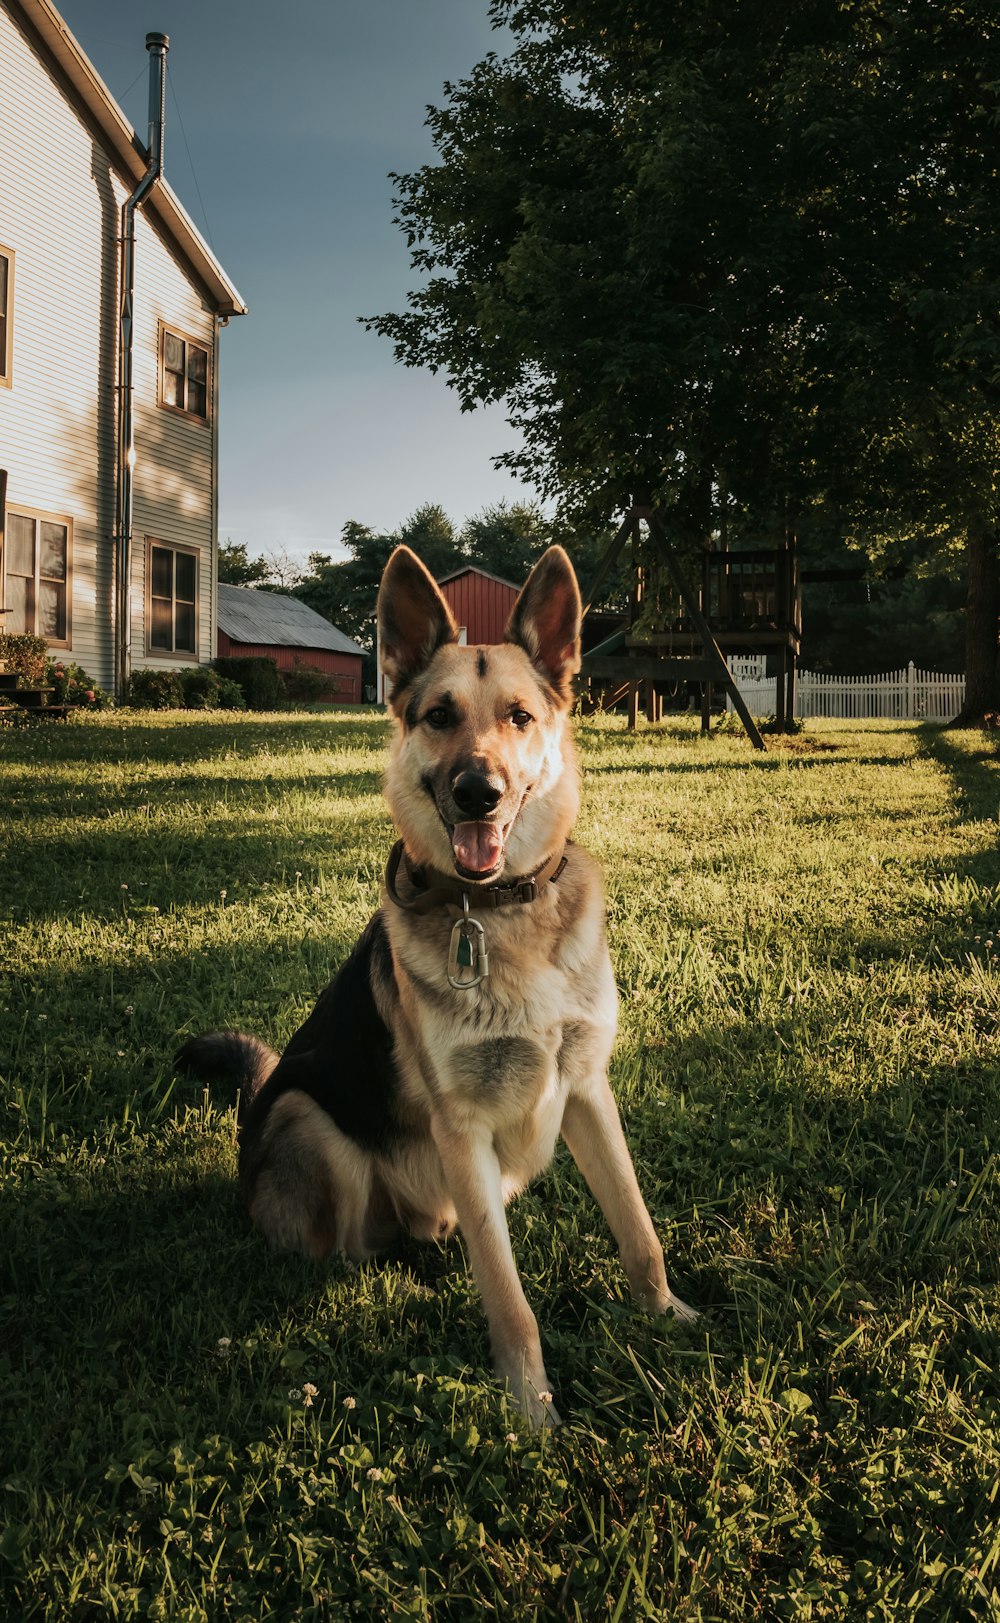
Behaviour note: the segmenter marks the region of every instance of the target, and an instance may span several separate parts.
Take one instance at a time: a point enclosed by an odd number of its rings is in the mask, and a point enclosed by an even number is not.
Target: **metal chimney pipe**
[[[162,177],[165,100],[166,56],[169,46],[168,35],[153,32],[146,35],[146,48],[150,55],[148,155],[146,172],[122,207],[121,243],[118,416],[118,458],[116,543],[115,689],[120,700],[126,696],[131,670],[131,580],[135,450],[133,392],[135,213]]]
[[[149,161],[162,171],[165,104],[166,55],[169,50],[169,38],[165,33],[151,32],[146,35],[145,44],[150,56],[148,130]]]

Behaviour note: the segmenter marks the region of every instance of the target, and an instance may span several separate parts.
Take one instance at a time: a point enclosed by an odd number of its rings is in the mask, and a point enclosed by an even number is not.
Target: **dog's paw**
[[[562,1424],[561,1416],[555,1406],[552,1393],[542,1381],[537,1385],[526,1379],[506,1377],[501,1376],[501,1381],[506,1389],[512,1403],[517,1407],[533,1429],[539,1431],[554,1429]]]
[[[668,1288],[666,1295],[666,1299],[660,1311],[672,1313],[679,1324],[693,1324],[701,1317],[699,1311],[688,1305]]]
[[[551,1391],[544,1390],[536,1394],[530,1393],[525,1413],[533,1428],[539,1431],[554,1429],[562,1425],[562,1419],[554,1404]]]

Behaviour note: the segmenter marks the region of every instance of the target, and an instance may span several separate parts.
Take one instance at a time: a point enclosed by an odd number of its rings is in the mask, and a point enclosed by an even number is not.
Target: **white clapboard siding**
[[[7,503],[73,519],[71,657],[107,688],[114,682],[113,583],[115,484],[118,244],[121,205],[127,192],[107,154],[44,57],[0,2],[0,243],[15,253],[11,388],[0,387],[0,466],[9,470]],[[136,246],[135,394],[137,454],[134,519],[133,664],[166,663],[145,656],[145,536],[150,534],[199,549],[200,659],[211,658],[215,616],[213,594],[213,433],[210,426],[180,418],[157,405],[159,320],[191,335],[215,353],[215,319],[194,281],[146,218],[139,215]]]
[[[918,671],[912,662],[903,670],[876,675],[834,676],[802,671],[797,676],[795,714],[799,718],[828,717],[847,719],[881,718],[946,722],[958,714],[965,699],[965,675]],[[752,714],[774,714],[777,681],[762,679],[756,670],[750,680],[732,662],[731,667],[741,694]],[[727,708],[732,709],[732,701],[727,695]]]
[[[132,601],[132,658],[134,668],[176,665],[177,661],[146,652],[145,617],[147,538],[151,537],[198,550],[199,662],[212,659],[215,612],[213,597],[213,432],[211,422],[195,421],[159,405],[159,335],[161,322],[206,347],[214,370],[215,322],[212,312],[144,216],[138,216],[136,238],[136,323],[134,352],[136,443]]]
[[[12,388],[0,390],[0,465],[8,468],[8,503],[73,518],[72,657],[105,687],[112,681],[111,613],[115,419],[114,364],[116,199],[107,160],[43,62],[0,4],[0,242],[15,252],[12,336]]]

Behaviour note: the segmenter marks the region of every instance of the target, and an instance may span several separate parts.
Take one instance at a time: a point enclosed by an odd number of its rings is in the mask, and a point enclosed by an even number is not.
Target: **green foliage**
[[[992,158],[998,48],[991,5],[937,0],[902,10],[890,0],[836,9],[808,0],[781,30],[763,0],[733,9],[718,2],[495,1],[493,15],[513,32],[513,49],[480,62],[427,117],[440,161],[397,179],[398,216],[422,279],[404,313],[370,318],[405,363],[445,370],[465,407],[503,399],[525,442],[500,459],[550,492],[608,514],[641,489],[658,500],[682,535],[751,528],[780,536],[812,500],[857,487],[859,453],[867,446],[869,495],[882,475],[898,494],[901,468],[924,460],[937,434],[943,453],[964,447],[962,476],[974,469],[977,502],[988,452],[979,432],[981,402],[995,409],[995,373],[1000,352],[1000,268],[990,246],[1000,221]],[[946,485],[951,516],[962,482],[951,476]]]
[[[132,708],[148,710],[167,710],[184,708],[184,695],[179,672],[174,670],[139,669],[132,672],[129,682],[126,703]]]
[[[208,710],[218,708],[220,679],[216,671],[210,666],[199,666],[183,667],[179,674],[184,708]]]
[[[218,709],[227,710],[244,710],[246,706],[246,700],[241,685],[231,677],[220,675],[218,681],[218,688],[216,704]]]
[[[776,28],[773,5],[754,0],[735,8],[724,0],[493,0],[492,19],[512,31],[512,47],[482,60],[427,116],[438,161],[396,178],[397,212],[419,280],[405,311],[367,318],[405,364],[444,372],[465,409],[502,400],[520,439],[497,460],[598,525],[635,497],[656,501],[682,551],[715,536],[729,543],[780,541],[821,521],[836,546],[847,537],[882,570],[904,551],[948,574],[955,559],[966,582],[966,665],[973,712],[1000,701],[996,632],[1000,602],[1000,256],[1000,198],[995,163],[1000,44],[993,0],[841,5],[805,0]]]
[[[454,526],[438,504],[425,504],[414,512],[394,533],[378,534],[369,527],[351,520],[343,528],[341,541],[349,556],[336,562],[328,555],[313,553],[309,559],[310,574],[296,587],[295,594],[366,650],[374,646],[374,618],[378,587],[386,563],[394,548],[403,542],[413,548],[436,577],[460,566],[462,555]]]
[[[271,583],[272,571],[268,561],[265,557],[249,558],[246,544],[227,541],[219,544],[218,553],[218,579],[221,584],[253,587]]]
[[[16,672],[19,679],[18,685],[31,687],[41,685],[45,678],[48,655],[46,640],[28,634],[4,632],[0,629],[0,661],[8,671]]]
[[[512,1239],[567,1426],[543,1440],[527,1433],[488,1379],[489,1343],[462,1243],[407,1248],[373,1265],[318,1264],[269,1251],[239,1207],[232,1100],[172,1074],[171,1055],[188,1032],[233,1025],[285,1045],[373,912],[392,832],[379,789],[387,726],[355,711],[306,718],[115,713],[78,728],[39,728],[6,736],[0,847],[6,925],[0,1001],[0,1147],[4,1177],[0,1616],[37,1623],[46,1618],[509,1620],[893,1623],[968,1623],[1000,1614],[995,1481],[1000,1477],[1000,1171],[998,755],[979,738],[905,725],[814,723],[758,760],[738,732],[699,738],[696,724],[629,732],[614,718],[581,726],[585,799],[577,835],[603,864],[622,1025],[610,1078],[676,1289],[705,1313],[692,1332],[633,1308],[608,1229],[567,1153],[510,1207]]]
[[[268,711],[282,708],[285,703],[284,690],[275,660],[269,657],[232,656],[215,659],[215,669],[219,675],[239,685],[247,708],[256,711]]]
[[[52,687],[51,703],[59,704],[63,703],[97,709],[108,709],[114,702],[112,696],[97,685],[80,665],[72,661],[58,658],[46,661],[45,682]]]
[[[281,673],[281,678],[287,700],[294,705],[309,705],[334,698],[336,691],[336,677],[303,660],[296,659],[292,669]]]

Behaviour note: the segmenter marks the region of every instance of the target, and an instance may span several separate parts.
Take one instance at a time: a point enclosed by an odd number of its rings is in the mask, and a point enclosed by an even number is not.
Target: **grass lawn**
[[[583,724],[586,795],[578,836],[603,860],[623,1025],[611,1076],[676,1290],[705,1313],[693,1330],[647,1319],[630,1306],[611,1238],[566,1152],[510,1213],[513,1241],[567,1425],[542,1441],[525,1431],[488,1381],[486,1331],[459,1240],[358,1270],[274,1256],[249,1228],[236,1200],[233,1102],[173,1076],[170,1057],[181,1035],[225,1023],[285,1042],[375,907],[391,830],[378,792],[386,723],[344,713],[328,717],[105,717],[0,736],[0,1058],[3,1227],[0,1248],[0,1616],[7,1618],[843,1619],[1000,1618],[1000,1178],[994,1152],[1000,1118],[1000,759],[981,738],[894,723],[822,724],[756,758],[741,734]]]

